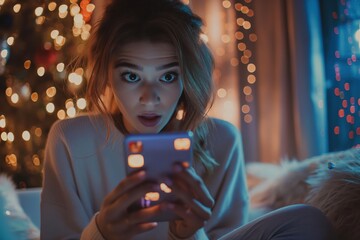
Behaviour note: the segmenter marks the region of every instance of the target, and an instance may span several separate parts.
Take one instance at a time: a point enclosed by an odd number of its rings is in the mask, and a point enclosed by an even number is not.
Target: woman
[[[202,22],[188,7],[177,0],[117,0],[108,6],[103,18],[92,35],[87,58],[88,68],[88,80],[87,98],[91,114],[56,122],[49,133],[44,166],[44,181],[41,206],[42,210],[41,234],[43,239],[70,239],[74,238],[89,239],[220,239],[256,239],[252,229],[261,229],[266,239],[277,235],[266,226],[267,218],[241,228],[247,221],[248,203],[241,138],[236,128],[229,123],[218,119],[210,119],[206,115],[211,104],[213,87],[212,82],[213,58],[207,46],[200,38]],[[175,166],[171,177],[173,191],[181,201],[177,203],[164,202],[156,206],[129,213],[127,209],[133,202],[150,192],[159,190],[157,185],[146,181],[146,170],[127,177],[125,171],[125,160],[122,148],[124,136],[129,133],[155,133],[192,130],[195,134],[194,157],[195,161],[193,167]],[[273,219],[295,215],[305,211],[315,222],[310,228],[321,226],[325,231],[329,228],[327,221],[319,211],[306,206],[298,206],[274,214]],[[153,222],[149,220],[163,212],[173,212],[179,219],[166,222]],[[292,231],[301,219],[289,227],[281,221],[270,226],[275,232],[281,224],[281,233]],[[317,230],[316,239],[327,239],[322,231]],[[310,234],[306,228],[303,234]]]

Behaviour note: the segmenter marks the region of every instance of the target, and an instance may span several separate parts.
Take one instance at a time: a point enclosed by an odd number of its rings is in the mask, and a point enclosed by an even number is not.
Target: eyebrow
[[[126,67],[142,71],[143,69],[143,67],[137,65],[132,63],[127,62],[123,62],[119,61],[120,62],[115,63],[115,68],[122,67]],[[173,67],[179,66],[179,63],[177,62],[173,62],[157,67],[156,66],[156,70],[162,70]]]
[[[179,63],[177,62],[173,62],[168,64],[167,64],[157,67],[156,66],[156,70],[163,70],[168,68],[175,67],[179,66]]]

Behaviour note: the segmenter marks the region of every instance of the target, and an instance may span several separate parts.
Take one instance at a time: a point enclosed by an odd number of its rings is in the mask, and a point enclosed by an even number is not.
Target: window
[[[342,150],[356,146],[360,147],[360,0],[321,0],[322,16],[324,39],[327,86],[328,123],[329,129],[329,151],[335,151]]]

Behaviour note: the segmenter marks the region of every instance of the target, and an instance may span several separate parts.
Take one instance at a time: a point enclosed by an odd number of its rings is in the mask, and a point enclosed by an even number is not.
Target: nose
[[[152,84],[144,84],[144,86],[142,88],[141,93],[139,98],[139,102],[144,105],[157,105],[160,101],[160,97],[156,88],[157,87]]]

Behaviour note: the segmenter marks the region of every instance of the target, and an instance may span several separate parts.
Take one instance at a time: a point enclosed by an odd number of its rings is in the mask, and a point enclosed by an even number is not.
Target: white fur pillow
[[[301,162],[294,160],[283,160],[280,165],[264,163],[252,163],[247,166],[247,177],[253,180],[256,176],[258,179],[258,184],[249,189],[251,208],[255,209],[262,208],[272,210],[292,204],[303,203],[308,191],[308,185],[306,182],[307,177],[314,171],[314,165],[307,162]]]
[[[280,165],[276,165],[259,163],[252,163],[247,166],[247,172],[248,178],[252,179],[257,178],[258,185],[249,188],[251,208],[250,213],[262,210],[270,211],[284,206],[296,203],[307,203],[320,209],[332,221],[338,235],[338,239],[345,240],[360,240],[360,148],[353,148],[343,151],[329,153],[307,159],[303,161],[283,161]]]
[[[282,160],[280,164],[256,163],[251,163],[247,165],[247,177],[251,180],[247,182],[257,182],[256,186],[250,186],[249,191],[251,202],[251,207],[256,208],[268,208],[273,210],[287,205],[299,203],[304,203],[307,195],[310,189],[310,185],[307,181],[308,177],[312,175],[318,167],[328,169],[328,162],[334,162],[334,163],[346,158],[353,158],[360,150],[360,149],[350,149],[348,150],[329,153],[309,158],[302,161],[292,160]]]
[[[338,239],[345,240],[360,240],[360,149],[354,149],[339,156],[340,157],[331,163],[331,167],[324,166],[317,169],[316,173],[308,178],[308,182],[310,186],[310,191],[306,199],[306,202],[320,209],[332,222],[338,235]]]
[[[29,240],[36,240],[40,239],[40,232],[38,228],[34,225],[30,218],[26,215],[21,206],[18,199],[15,186],[11,179],[5,175],[0,175],[0,226],[0,239],[4,239]]]

